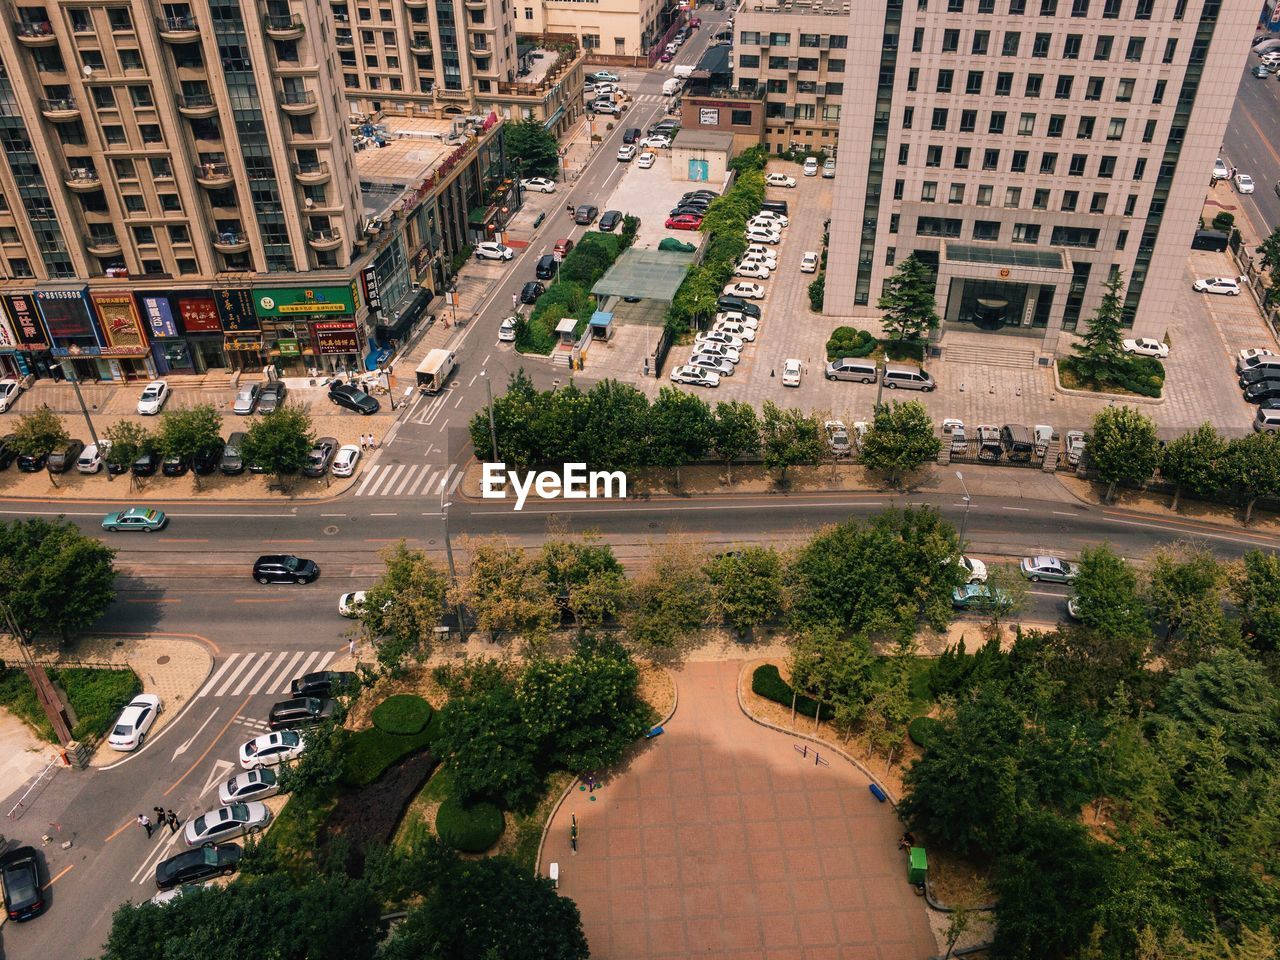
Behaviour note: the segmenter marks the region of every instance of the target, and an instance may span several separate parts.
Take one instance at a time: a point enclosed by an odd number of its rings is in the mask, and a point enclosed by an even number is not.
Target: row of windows
[[[788,32],[771,32],[741,31],[739,40],[741,46],[790,46],[792,35]],[[799,38],[799,46],[803,48],[815,48],[846,49],[848,44],[848,35],[825,35],[800,33]]]
[[[820,61],[816,58],[797,58],[797,68],[799,72],[818,72]],[[739,67],[746,69],[756,69],[760,68],[761,58],[757,55],[742,54],[739,59]],[[768,59],[768,68],[774,70],[788,70],[791,58],[783,56],[777,57],[771,55]],[[845,71],[846,63],[845,59],[828,59],[827,64],[827,73],[841,73]]]
[[[1071,154],[1066,165],[1066,175],[1076,177],[1088,176],[1089,155],[1084,154]],[[1055,152],[1045,152],[1040,154],[1037,173],[1043,176],[1052,176],[1058,174],[1059,154]],[[1101,179],[1113,179],[1116,175],[1117,157],[1112,154],[1099,157],[1096,171],[1093,175]],[[1030,152],[1023,150],[1011,151],[1008,172],[1017,173],[1027,173],[1030,169]],[[1002,169],[1001,150],[988,148],[981,151],[981,169],[987,171],[997,171]],[[970,169],[976,161],[971,147],[956,147],[954,154],[953,169]],[[926,148],[926,167],[942,167],[943,152],[941,147],[933,145]],[[1145,174],[1146,158],[1139,158],[1135,164],[1133,180],[1141,180]],[[899,164],[905,164],[909,146],[903,143],[900,147]]]
[[[969,194],[968,185],[961,183],[951,184],[944,194],[939,194],[939,184],[935,181],[924,181],[921,186],[920,202],[929,203],[939,202],[940,195],[945,195],[947,204],[964,204],[967,196],[975,206],[993,207],[996,187],[988,184],[977,185],[975,193]],[[1089,195],[1087,207],[1080,191],[1066,190],[1061,193],[1058,209],[1063,212],[1073,213],[1086,211],[1091,214],[1106,214],[1110,195],[1105,192],[1094,192]],[[1030,210],[1050,210],[1052,192],[1046,188],[1036,188],[1031,194]],[[1005,187],[1002,206],[1012,209],[1021,208],[1025,189],[1021,187]],[[1138,194],[1130,194],[1126,197],[1123,216],[1130,217],[1135,216]],[[905,180],[894,180],[893,200],[904,200]]]
[[[790,85],[788,80],[771,78],[766,80],[765,87],[767,93],[787,93]],[[795,85],[795,92],[803,94],[818,94],[819,83],[815,81],[797,81]],[[843,82],[828,82],[823,85],[825,94],[831,96],[838,96],[843,94]],[[759,88],[755,79],[749,80],[744,79],[739,85],[744,92],[753,92]]]
[[[1038,0],[1038,13],[1043,17],[1069,16],[1075,18],[1088,18],[1092,8],[1096,11],[1100,5],[1102,19],[1121,19],[1125,0],[1093,0],[1064,0],[1060,5],[1059,0]],[[1137,0],[1131,18],[1135,20],[1151,20],[1156,0]],[[971,0],[978,14],[995,14],[996,0]],[[1008,0],[1007,13],[1014,16],[1026,15],[1027,11],[1027,0]],[[946,13],[966,13],[966,0],[945,0]],[[1177,0],[1173,15],[1174,20],[1179,21],[1184,18],[1188,0]],[[917,0],[917,10],[922,11],[928,10],[930,0]]]
[[[1098,249],[1099,231],[1092,228],[1054,226],[1049,239],[1049,245],[1089,249]],[[937,217],[918,217],[916,221],[916,236],[958,239],[962,236],[963,220],[957,218]],[[1035,244],[1040,242],[1041,228],[1040,224],[1023,223],[1013,223],[1009,238],[1012,243]],[[979,220],[974,222],[971,234],[972,240],[1000,242],[1003,224],[998,221],[987,221]],[[1120,231],[1117,237],[1116,250],[1123,250],[1127,242],[1127,231]],[[893,215],[890,222],[890,232],[896,234],[899,227],[897,215]]]
[[[1095,38],[1091,59],[1100,62],[1110,61],[1114,53],[1118,52],[1115,35],[1101,35]],[[1146,36],[1120,38],[1124,46],[1124,62],[1141,62],[1145,52]],[[1084,37],[1079,34],[1066,34],[1058,58],[1065,60],[1077,60],[1081,58]],[[1001,57],[1016,58],[1020,56],[1022,32],[1010,31],[1002,34],[999,49]],[[973,33],[969,50],[970,55],[985,56],[994,50],[991,31],[978,30]],[[1051,58],[1053,34],[1037,32],[1033,36],[1030,56],[1035,59]],[[941,38],[941,53],[960,53],[961,31],[957,29],[945,29]],[[1167,38],[1165,44],[1161,62],[1168,65],[1174,61],[1178,42],[1177,38]],[[912,52],[923,52],[925,29],[918,26],[913,33]]]
[[[1107,77],[1090,76],[1084,79],[1084,102],[1099,102],[1104,98]],[[1056,78],[1053,99],[1069,100],[1076,89],[1074,75],[1061,75]],[[1115,102],[1124,103],[1132,102],[1136,86],[1136,78],[1118,78],[1115,90]],[[1031,99],[1039,99],[1044,91],[1044,74],[1029,74],[1026,78],[1022,96]],[[985,87],[985,75],[983,71],[968,71],[965,76],[964,93],[971,95],[981,95]],[[995,76],[994,92],[996,96],[1013,96],[1014,73],[1001,71]],[[956,93],[954,70],[939,70],[934,92],[944,94]],[[1151,104],[1162,105],[1167,89],[1167,80],[1156,80],[1153,86]],[[919,87],[919,72],[913,67],[908,73],[907,90],[914,93]]]
[[[930,131],[949,131],[952,114],[959,115],[958,133],[973,133],[977,131],[979,111],[973,109],[955,110],[935,106],[930,117]],[[1099,131],[1096,116],[1082,116],[1077,118],[1074,136],[1076,140],[1092,140]],[[1063,114],[1050,114],[1042,135],[1048,138],[1064,138],[1068,117]],[[1121,117],[1105,119],[1105,140],[1110,141],[1123,141],[1128,119]],[[1007,132],[1007,112],[995,111],[988,115],[987,134],[1002,135]],[[1036,136],[1037,113],[1020,113],[1016,132],[1020,136]],[[1142,143],[1153,143],[1159,122],[1149,118],[1143,124]],[[905,107],[904,112],[904,128],[910,129],[914,122],[914,107]],[[907,144],[900,148],[899,164],[905,164]]]

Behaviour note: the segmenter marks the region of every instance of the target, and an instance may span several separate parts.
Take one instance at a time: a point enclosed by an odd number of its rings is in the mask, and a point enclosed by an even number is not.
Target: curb
[[[565,789],[548,815],[543,827],[538,846],[535,862],[535,876],[541,876],[540,870],[542,864],[544,848],[550,829],[551,823],[563,804],[571,794],[576,786],[582,781],[576,776]],[[669,668],[661,667],[671,678],[673,689],[675,693],[673,705],[669,713],[658,725],[665,726],[675,714],[678,708],[678,686],[672,673]]]
[[[336,501],[346,494],[362,475],[361,471],[350,478],[339,478],[345,485],[335,491],[329,490],[322,496],[292,496],[275,499],[250,498],[246,497],[207,499],[194,497],[175,499],[144,500],[139,502],[149,505],[162,506],[177,504],[182,505],[217,505],[221,504],[244,505],[286,505],[294,503],[309,504],[321,504]],[[118,503],[124,498],[108,496],[89,498],[81,496],[74,498],[24,497],[18,496],[0,496],[0,503],[94,505],[104,503]]]
[[[1112,401],[1119,401],[1127,404],[1131,403],[1151,405],[1163,405],[1167,399],[1163,396],[1158,398],[1145,397],[1134,394],[1120,394],[1098,391],[1081,390],[1063,387],[1059,377],[1058,363],[1052,364],[1055,389],[1063,395]]]

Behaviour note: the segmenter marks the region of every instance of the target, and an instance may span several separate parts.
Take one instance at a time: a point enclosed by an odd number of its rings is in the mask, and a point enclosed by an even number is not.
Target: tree
[[[584,407],[584,429],[581,438],[587,452],[579,460],[589,463],[595,469],[630,469],[643,464],[650,405],[646,396],[631,385],[608,379],[596,383],[586,395]]]
[[[161,454],[166,457],[177,457],[188,463],[210,450],[220,448],[222,420],[221,415],[212,404],[202,404],[191,408],[166,410],[161,417],[156,443]],[[200,482],[199,475],[194,473],[197,488]]]
[[[823,704],[830,706],[827,719],[836,719],[847,732],[860,715],[868,694],[872,657],[869,643],[865,635],[857,634],[847,640],[835,625],[817,625],[801,633],[794,642],[788,664],[793,688],[812,697],[819,704],[815,722],[821,722]]]
[[[713,435],[713,420],[707,404],[699,397],[666,385],[648,410],[648,441],[646,446],[647,462],[653,465],[675,470],[676,485],[680,486],[680,465],[703,459],[711,446]]]
[[[108,463],[128,470],[139,457],[155,448],[155,439],[146,428],[136,421],[123,420],[106,427],[105,438],[111,444],[107,459]]]
[[[247,431],[241,452],[246,463],[257,463],[282,481],[284,477],[295,473],[305,465],[314,442],[311,419],[305,410],[294,404],[287,403],[260,417],[254,418]]]
[[[494,399],[494,425],[498,438],[498,454],[501,462],[505,462],[510,469],[527,469],[536,463],[537,448],[535,425],[542,395],[536,389],[522,367],[510,376],[506,393]],[[487,451],[491,449],[488,409],[485,405],[472,417],[469,429],[473,447],[479,451]]]
[[[343,725],[347,712],[346,706],[340,699],[333,714],[308,728],[306,734],[306,748],[296,761],[278,767],[281,792],[289,792],[294,802],[311,806],[321,803],[341,778],[344,768],[344,750],[349,733]]]
[[[1245,555],[1242,573],[1235,582],[1236,601],[1242,613],[1242,631],[1253,649],[1267,653],[1280,652],[1280,556],[1255,549]]]
[[[760,450],[760,423],[753,406],[742,401],[719,401],[714,409],[712,430],[713,434],[712,445],[717,457],[725,463],[729,482],[732,483],[731,467],[734,460],[758,455]]]
[[[1277,228],[1264,240],[1259,243],[1255,249],[1259,255],[1261,264],[1265,269],[1275,272],[1280,266],[1280,228]]]
[[[1224,480],[1237,486],[1246,501],[1244,522],[1246,526],[1250,523],[1253,509],[1258,499],[1273,496],[1280,492],[1280,437],[1270,432],[1254,432],[1241,437],[1232,438],[1228,445],[1222,468]]]
[[[1001,624],[1018,616],[1026,607],[1029,596],[1029,590],[1025,580],[1014,566],[1009,564],[989,564],[986,586],[993,600],[982,609],[986,615],[991,638],[999,638]]]
[[[1124,280],[1120,270],[1114,270],[1103,284],[1105,291],[1098,307],[1085,332],[1079,335],[1073,348],[1076,354],[1071,360],[1082,379],[1092,383],[1104,382],[1114,379],[1117,372],[1127,362],[1122,345],[1124,294]]]
[[[780,470],[779,483],[785,485],[787,468],[795,465],[819,463],[826,454],[827,446],[822,434],[821,425],[816,416],[803,414],[800,410],[780,408],[770,400],[765,400],[762,410],[761,435],[765,470]]]
[[[710,611],[711,594],[702,556],[695,547],[679,538],[653,545],[649,563],[631,582],[630,599],[624,621],[629,638],[650,654],[668,656],[676,653],[693,638],[706,622]]]
[[[397,671],[409,656],[420,662],[431,655],[443,612],[448,589],[448,576],[422,551],[409,549],[402,540],[379,553],[385,565],[384,572],[368,591],[359,612],[360,621],[370,637],[377,638],[377,656],[380,664],[388,671]]]
[[[970,910],[962,906],[953,908],[948,917],[948,921],[944,933],[944,938],[947,949],[943,960],[950,960],[956,945],[959,941],[969,930],[973,916]]]
[[[14,445],[21,455],[32,456],[46,456],[56,448],[66,443],[71,438],[60,417],[46,407],[21,416],[12,432],[14,439]]]
[[[0,600],[9,606],[18,625],[28,635],[45,633],[58,635],[62,640],[98,621],[115,598],[115,551],[96,539],[86,536],[73,524],[65,520],[34,517],[0,523]]]
[[[886,282],[885,291],[876,305],[884,314],[882,320],[885,333],[895,336],[897,340],[918,339],[939,324],[935,296],[936,276],[922,261],[912,254],[898,264],[893,275]]]
[[[750,546],[718,554],[706,566],[713,608],[734,629],[744,634],[756,627],[773,621],[781,616],[785,589],[782,559],[773,547]]]
[[[1180,495],[1184,488],[1193,495],[1203,497],[1215,492],[1221,484],[1221,462],[1227,451],[1227,443],[1212,424],[1205,422],[1194,431],[1184,434],[1167,444],[1160,455],[1159,468],[1162,476],[1176,485],[1171,509],[1177,511]]]
[[[896,486],[904,474],[914,471],[937,456],[941,448],[941,442],[935,434],[933,423],[923,405],[917,401],[895,402],[888,404],[882,404],[876,408],[870,427],[860,442],[860,461],[867,469],[884,474],[891,486]]]
[[[509,123],[504,127],[505,147],[506,155],[511,159],[522,178],[537,176],[556,179],[559,172],[559,148],[556,138],[538,120],[528,119],[513,124]]]
[[[1108,484],[1106,500],[1111,502],[1117,483],[1141,484],[1150,479],[1159,460],[1159,446],[1155,425],[1150,418],[1130,407],[1106,407],[1094,417],[1092,431],[1088,445],[1090,462],[1098,471],[1100,478]]]
[[[892,767],[897,749],[902,745],[907,725],[912,716],[911,675],[911,662],[917,653],[914,638],[904,638],[896,643],[892,654],[880,661],[880,669],[873,673],[861,719],[862,731],[872,751],[882,754]]]
[[[1164,640],[1167,655],[1175,666],[1195,663],[1229,640],[1232,632],[1223,608],[1229,584],[1228,570],[1208,548],[1200,545],[1181,543],[1153,551],[1148,562],[1146,599],[1156,621],[1166,624]]]
[[[576,623],[583,627],[599,626],[619,615],[625,600],[627,588],[625,573],[608,545],[596,542],[592,536],[581,539],[556,538],[544,542],[536,562],[556,603],[571,613]]]
[[[521,634],[531,643],[541,642],[558,619],[558,611],[544,572],[525,550],[497,540],[477,540],[472,544],[470,570],[459,582],[456,598],[473,612],[479,629],[488,631],[495,641],[505,632]]]

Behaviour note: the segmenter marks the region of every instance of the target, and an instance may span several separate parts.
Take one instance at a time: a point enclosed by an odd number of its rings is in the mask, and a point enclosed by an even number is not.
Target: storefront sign
[[[355,322],[316,322],[312,326],[318,354],[326,355],[359,353],[359,348]]]
[[[90,298],[95,308],[108,345],[103,348],[102,355],[126,357],[146,356],[149,351],[132,296],[126,292],[90,293]]]
[[[700,125],[718,125],[720,121],[720,112],[718,108],[700,107],[699,112],[699,121]]]
[[[275,342],[281,357],[297,357],[301,355],[301,349],[299,340],[295,339],[280,339]]]
[[[13,333],[8,320],[0,313],[0,352],[11,352],[17,348],[17,341]]]
[[[361,275],[364,299],[371,313],[376,314],[381,313],[382,305],[375,267],[371,265],[363,269]]]
[[[259,326],[253,305],[253,298],[251,290],[240,288],[227,288],[215,291],[221,329],[228,333],[259,331]]]
[[[37,290],[34,295],[37,307],[44,322],[45,328],[57,346],[57,341],[69,341],[77,343],[81,348],[102,346],[95,331],[86,294],[88,288],[78,287],[73,289]]]
[[[41,350],[48,346],[48,341],[36,312],[33,298],[28,295],[4,295],[3,300],[4,307],[20,346],[27,349]]]
[[[147,295],[137,294],[140,309],[147,322],[150,335],[152,339],[166,339],[177,338],[179,334],[168,297],[161,295]]]
[[[261,349],[262,341],[259,335],[253,334],[227,335],[224,342],[225,349],[235,351],[256,351]]]
[[[185,332],[189,334],[200,333],[218,333],[222,332],[217,305],[213,298],[205,296],[187,296],[179,295],[174,298]]]
[[[256,288],[253,292],[253,304],[257,316],[263,318],[307,314],[355,315],[356,301],[354,286],[337,286],[300,288]]]

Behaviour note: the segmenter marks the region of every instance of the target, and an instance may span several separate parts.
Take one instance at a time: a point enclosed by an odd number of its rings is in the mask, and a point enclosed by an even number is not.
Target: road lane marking
[[[1104,515],[1103,519],[1116,524],[1153,529],[1165,533],[1172,528],[1191,535],[1231,542],[1248,544],[1254,546],[1270,548],[1275,548],[1275,541],[1258,539],[1252,537],[1213,533],[1199,528],[1181,527],[1168,523],[1149,523]]]
[[[279,544],[308,544],[317,542],[313,539],[275,539],[273,540],[265,540],[264,543]]]
[[[398,516],[398,513],[391,512],[393,513],[370,513],[369,516],[374,517],[394,517]]]
[[[450,464],[444,474],[440,482],[436,492],[440,493],[445,490],[449,480],[456,468],[456,464]]]
[[[239,598],[232,601],[238,604],[261,604],[284,603],[291,602],[289,598]]]
[[[226,694],[232,684],[236,682],[243,671],[252,664],[252,656],[236,654],[232,659],[239,657],[240,659],[236,667],[216,691],[210,690],[210,695],[217,696],[222,696]]]
[[[179,603],[183,602],[183,598],[126,598],[123,602],[127,603],[152,605],[158,603]]]
[[[385,493],[396,481],[396,480],[405,469],[407,465],[386,465],[382,479],[370,488],[367,495],[372,496],[379,494],[380,488],[383,488],[382,492]],[[385,479],[386,483],[382,483]]]
[[[1021,512],[1030,512],[1030,508],[1022,507],[1002,506],[1002,510],[1008,511]]]
[[[385,493],[388,496],[399,496],[404,492],[406,487],[412,482],[420,480],[423,474],[430,470],[429,465],[424,464],[419,467],[407,473],[404,478],[392,493],[389,488]]]
[[[297,651],[291,658],[286,655],[283,659],[283,664],[279,670],[275,672],[271,679],[260,684],[259,688],[260,692],[273,693],[279,685],[282,677],[290,674],[300,659],[305,655],[306,651]],[[264,677],[273,672],[269,669]]]
[[[1083,515],[1083,513],[1078,513],[1059,511],[1051,511],[1054,515],[1070,517],[1074,519],[1079,517]]]
[[[180,538],[163,537],[156,538],[156,542],[169,543],[205,543],[209,542],[209,538]]]
[[[204,695],[209,690],[220,680],[232,663],[237,661],[241,654],[234,654],[221,664],[217,670],[201,687],[192,699],[193,701]]]
[[[178,840],[180,833],[171,831],[167,837],[160,842],[145,856],[143,861],[131,878],[131,882],[139,884],[146,882],[148,874],[152,874],[156,865],[169,854]],[[162,829],[164,825],[157,825],[156,830]]]
[[[322,513],[318,516],[325,517],[345,517],[348,515],[344,513]]]
[[[214,718],[221,707],[215,707],[209,716],[197,729],[193,735],[177,747],[171,758],[170,764],[179,756],[187,751],[191,744],[195,741],[205,728]]]
[[[205,750],[163,795],[166,797],[175,790],[186,778],[205,758],[235,720],[237,715],[242,711],[252,697],[251,695],[246,697],[239,707],[234,710],[224,726],[218,733]]]
[[[267,668],[266,672],[270,672],[273,666],[278,660],[268,655],[255,660],[253,668],[243,675],[239,682],[231,692],[231,696],[238,696],[245,691],[252,679],[261,672],[263,667]],[[283,654],[279,656],[286,659],[288,654]]]
[[[74,863],[67,866],[57,874],[51,878],[49,880],[42,888],[42,890],[47,890],[63,876],[75,867]]]

